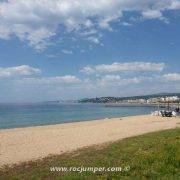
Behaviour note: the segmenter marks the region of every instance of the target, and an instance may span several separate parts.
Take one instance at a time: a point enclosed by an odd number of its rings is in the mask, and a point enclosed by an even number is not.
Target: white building
[[[166,97],[166,101],[178,101],[180,99],[176,96],[172,96],[170,97]]]

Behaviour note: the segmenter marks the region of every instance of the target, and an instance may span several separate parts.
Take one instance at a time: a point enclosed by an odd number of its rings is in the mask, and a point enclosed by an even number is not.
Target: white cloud
[[[66,89],[65,93],[69,93],[66,91],[71,90],[75,90],[79,92],[77,93],[81,93],[83,91],[87,91],[89,92],[91,90],[96,91],[100,88],[108,87],[108,88],[124,86],[129,85],[139,84],[144,82],[145,80],[148,81],[151,79],[147,77],[132,77],[128,78],[126,77],[122,77],[118,75],[107,75],[98,77],[94,77],[90,79],[82,78],[80,79],[75,76],[69,75],[65,75],[67,76],[46,77],[22,78],[17,79],[14,81],[16,86],[18,86],[24,88],[26,87],[38,89],[37,88],[43,89],[41,88],[46,88],[50,89],[55,88],[56,90],[59,88]]]
[[[73,51],[72,50],[64,49],[63,48],[62,53],[69,55],[73,54]]]
[[[146,10],[148,11],[143,11],[142,14],[144,18],[151,19],[159,19],[163,17],[162,12],[157,10]]]
[[[38,74],[42,70],[25,65],[21,66],[4,68],[0,68],[1,92],[0,94],[1,100],[7,95],[7,99],[8,101],[13,99],[18,100],[24,101],[32,100],[36,101],[41,99],[42,100],[57,99],[58,97],[65,98],[63,97],[76,99],[89,96],[102,96],[111,95],[116,96],[124,95],[137,94],[140,92],[142,92],[138,94],[167,91],[170,90],[179,91],[180,87],[180,74],[176,73],[170,73],[164,74],[160,73],[152,73],[145,76],[138,75],[132,76],[135,74],[123,73],[121,76],[116,74],[108,74],[108,72],[103,74],[96,74],[87,78],[83,77],[79,78],[73,75],[55,76],[51,77],[37,76],[31,76]],[[86,73],[88,70],[90,74],[92,70],[94,74],[94,68],[91,69],[86,68]],[[126,91],[120,91],[125,87]],[[154,70],[161,70],[163,69],[159,68]],[[127,69],[124,66],[123,71]],[[144,69],[149,70],[147,67]]]
[[[88,66],[84,67],[79,71],[86,74],[91,74],[95,73],[95,72],[94,68],[90,67],[91,66]]]
[[[132,24],[128,22],[122,22],[122,25],[125,26],[131,26]]]
[[[99,79],[100,84],[104,86],[109,86],[107,85],[116,86],[124,85],[133,84],[137,84],[143,82],[146,78],[141,77],[125,78],[122,77],[118,75],[105,75],[105,76]]]
[[[112,64],[105,64],[93,66],[86,66],[79,71],[87,74],[100,73],[110,73],[114,72],[131,71],[138,71],[142,72],[155,71],[161,71],[165,68],[165,64],[164,63],[160,63],[142,62],[132,62],[118,63],[116,62]]]
[[[61,76],[49,77],[33,78],[26,78],[20,79],[19,78],[18,83],[24,84],[35,85],[51,85],[55,84],[53,85],[64,84],[71,84],[78,83],[80,82],[80,78],[79,80],[76,76],[68,75],[64,75],[66,76]]]
[[[21,76],[28,76],[37,74],[41,73],[41,70],[40,69],[31,67],[27,65],[23,65],[19,66],[13,67],[4,68],[0,68],[0,78],[14,77]]]
[[[27,41],[33,47],[39,50],[44,49],[48,44],[49,39],[58,33],[59,35],[59,27],[62,26],[69,32],[82,32],[82,30],[88,30],[94,29],[99,31],[100,28],[105,29],[111,29],[110,23],[119,20],[123,16],[123,12],[128,11],[128,12],[137,11],[141,13],[146,18],[154,18],[163,19],[163,12],[166,10],[180,9],[180,1],[176,0],[149,0],[145,1],[141,0],[93,0],[49,0],[10,0],[5,2],[0,1],[0,38],[7,39],[14,35],[18,37],[21,41]]]
[[[164,74],[163,77],[165,79],[168,81],[180,81],[180,74],[176,73],[171,73],[167,74]]]
[[[87,40],[95,44],[99,44],[100,42],[99,38],[97,37],[90,36],[92,37],[88,37]]]
[[[172,9],[180,9],[180,1],[178,0],[174,0],[169,8]]]
[[[110,27],[110,23],[117,20],[118,18],[122,16],[122,12],[120,11],[117,12],[117,13],[113,15],[103,19],[99,22],[100,27],[104,29],[109,29],[111,32],[112,28]]]

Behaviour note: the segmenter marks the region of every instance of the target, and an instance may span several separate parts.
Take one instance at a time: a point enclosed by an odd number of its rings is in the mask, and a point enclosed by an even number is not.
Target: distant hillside
[[[46,101],[41,103],[48,104],[57,104],[70,103],[78,103],[78,101],[76,100],[58,100],[54,101]]]
[[[89,98],[85,98],[78,101],[80,103],[107,103],[120,102],[124,100],[130,100],[143,99],[147,100],[151,98],[165,97],[174,96],[178,96],[180,99],[180,93],[161,93],[157,94],[145,95],[140,96],[136,96],[120,97],[103,97]]]

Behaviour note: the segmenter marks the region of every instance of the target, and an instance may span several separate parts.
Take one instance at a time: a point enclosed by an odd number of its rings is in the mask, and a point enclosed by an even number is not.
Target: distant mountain
[[[124,100],[130,100],[143,99],[147,100],[151,98],[166,97],[174,96],[178,96],[180,99],[180,93],[157,93],[159,94],[144,95],[140,96],[136,96],[120,97],[103,97],[89,98],[85,98],[78,101],[80,103],[109,103],[120,102]]]

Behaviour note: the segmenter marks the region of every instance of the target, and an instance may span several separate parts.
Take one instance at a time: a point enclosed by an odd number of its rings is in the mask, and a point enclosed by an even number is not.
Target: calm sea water
[[[119,117],[144,114],[149,114],[150,112],[155,110],[155,107],[105,107],[104,105],[94,104],[38,104],[30,104],[28,105],[0,105],[0,129],[14,128],[19,127],[24,127],[41,125],[45,125],[62,123],[80,121],[99,119],[103,118],[112,117]]]

